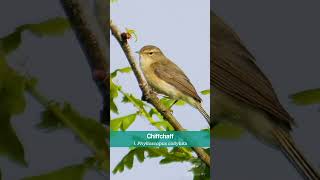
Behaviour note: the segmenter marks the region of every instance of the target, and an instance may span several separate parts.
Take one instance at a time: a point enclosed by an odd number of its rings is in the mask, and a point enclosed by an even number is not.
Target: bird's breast
[[[158,93],[163,94],[171,98],[172,99],[179,100],[183,100],[187,102],[192,105],[193,105],[196,103],[194,99],[190,97],[185,95],[180,91],[172,85],[168,83],[164,80],[160,78],[155,74],[154,70],[151,66],[152,62],[148,58],[144,58],[140,60],[140,65],[145,78],[148,83],[152,88],[152,89]]]

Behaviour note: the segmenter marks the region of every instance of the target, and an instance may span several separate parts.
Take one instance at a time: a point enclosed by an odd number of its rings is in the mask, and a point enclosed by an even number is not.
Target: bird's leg
[[[169,107],[167,110],[171,112],[172,114],[173,112],[173,110],[171,109],[178,101],[179,100],[175,100]],[[163,98],[170,99],[172,99],[168,96],[163,96]]]
[[[175,100],[170,106],[169,109],[172,111],[171,109],[178,101],[179,100]]]
[[[148,99],[145,93],[143,93],[141,99],[144,101],[148,101]]]
[[[148,87],[150,88],[146,88],[146,86],[149,86],[147,84],[143,84],[142,87],[144,89],[146,89],[146,92],[142,94],[141,100],[142,99],[144,101],[148,102],[149,101],[149,97],[153,95],[157,95],[156,94],[150,86]]]
[[[145,88],[147,91],[145,94],[143,90],[143,92],[141,99],[142,99],[142,100],[147,102],[148,101],[148,97],[147,96],[151,93],[149,91],[151,90],[145,87],[147,87],[147,83],[143,83],[139,84],[140,86],[144,91]]]

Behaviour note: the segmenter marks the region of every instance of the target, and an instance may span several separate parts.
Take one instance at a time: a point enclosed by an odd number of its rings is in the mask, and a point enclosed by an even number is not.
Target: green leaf
[[[194,166],[191,170],[193,172],[194,178],[192,179],[197,180],[210,180],[210,168],[204,163],[200,160],[199,159],[195,159],[193,162]]]
[[[119,130],[122,124],[122,119],[120,118],[114,118],[116,119],[112,119],[110,123],[110,126],[111,130],[115,131]]]
[[[204,90],[200,92],[201,94],[206,95],[210,95],[210,89],[206,89],[208,90]]]
[[[25,109],[26,104],[24,95],[25,79],[14,71],[7,65],[4,56],[3,57],[0,52],[0,155],[6,156],[10,159],[21,164],[26,165],[24,154],[24,150],[22,145],[15,132],[10,122],[11,118],[15,115],[21,114]]]
[[[145,152],[142,150],[138,151],[140,150],[136,151],[136,154],[135,154],[139,162],[142,163],[145,159],[145,154],[144,156]]]
[[[163,120],[164,121],[159,121],[152,123],[154,126],[158,127],[162,127],[166,129],[168,131],[174,131],[174,129],[171,124],[167,121]]]
[[[147,157],[152,158],[163,156],[167,155],[168,153],[168,149],[166,148],[147,148],[144,150],[148,153]]]
[[[113,97],[113,99],[118,97],[119,93],[118,94],[119,86],[115,84],[111,79],[110,81],[110,95],[112,99]]]
[[[62,17],[56,17],[54,18],[53,18],[37,24],[31,24],[25,25],[26,29],[30,31],[34,34],[41,37],[44,36],[58,36],[63,35],[66,31],[70,29],[70,26],[68,20]]]
[[[115,113],[118,114],[119,114],[119,110],[118,110],[117,106],[113,100],[110,100],[110,110]]]
[[[41,116],[42,120],[41,122],[37,124],[37,128],[41,129],[45,129],[50,131],[59,129],[64,128],[66,127],[62,121],[58,120],[53,112],[49,109],[45,109],[45,110],[41,112]],[[52,103],[51,105],[52,107],[55,106],[55,108],[60,108],[58,103]]]
[[[107,132],[104,126],[93,119],[86,117],[84,117],[79,113],[72,108],[70,104],[66,103],[61,107],[56,103],[51,103],[47,109],[43,113],[42,122],[37,126],[42,128],[55,129],[65,127],[71,128],[76,135],[80,137],[81,141],[83,142],[93,149],[102,162],[108,160],[107,153],[109,150],[107,144]]]
[[[182,106],[186,104],[186,102],[181,100],[178,100],[174,105],[178,106]]]
[[[120,87],[115,84],[111,79],[110,82],[110,108],[111,112],[113,112],[117,114],[119,114],[119,111],[115,102],[114,101],[119,95],[119,93],[118,92]]]
[[[124,28],[126,29],[126,33],[127,33],[134,37],[136,43],[138,41],[138,37],[136,31],[132,29]]]
[[[145,104],[145,103],[131,94],[124,93],[123,92],[124,96],[122,100],[123,103],[131,103],[135,106],[139,108],[142,108]]]
[[[63,34],[66,30],[70,29],[70,27],[68,21],[64,18],[60,17],[56,17],[45,21],[40,23],[32,24],[27,24],[20,26],[15,29],[15,31],[4,37],[0,38],[0,46],[4,53],[6,55],[10,53],[19,47],[21,43],[21,37],[23,32],[25,31],[29,31],[35,35],[40,36],[38,37],[47,36],[58,36]]]
[[[129,169],[132,169],[134,160],[134,153],[130,152],[131,153],[133,154],[128,156],[127,157],[124,161],[124,165]]]
[[[165,97],[160,100],[163,105],[168,108],[172,106],[175,101],[175,100],[170,99],[166,97]],[[185,102],[181,100],[178,100],[174,105],[182,106],[185,105]]]
[[[169,154],[167,148],[146,148],[138,147],[140,148],[135,148],[130,150],[116,166],[113,170],[112,172],[115,174],[119,172],[123,172],[125,167],[126,167],[129,169],[131,169],[133,167],[134,157],[135,156],[138,158],[139,162],[143,162],[145,158],[145,153],[149,154],[147,156],[147,157],[152,158],[160,157],[162,156],[164,157]]]
[[[241,137],[244,133],[245,131],[241,128],[240,128],[228,123],[220,122],[213,130],[213,136],[214,138],[229,139],[237,139]]]
[[[24,95],[25,81],[24,77],[18,74],[7,66],[4,57],[0,58],[0,108],[1,110],[9,113],[14,115],[22,113],[24,111],[26,104]]]
[[[115,78],[117,76],[118,72],[125,73],[130,73],[132,71],[131,67],[124,67],[126,68],[117,69],[111,73],[111,78]]]
[[[312,90],[307,90],[291,95],[290,97],[295,104],[300,105],[305,105],[320,104],[320,89],[310,89]]]
[[[26,177],[21,180],[71,180],[69,179],[76,180],[82,180],[84,177],[85,173],[87,169],[86,166],[81,164],[82,165],[74,165],[65,167],[61,169],[56,170],[42,175],[37,176],[27,177]]]
[[[131,124],[135,121],[137,115],[136,113],[131,115],[130,115],[126,118],[122,120],[122,123],[121,130],[126,131],[124,130],[128,129]]]
[[[151,108],[149,112],[149,114],[152,118],[154,114],[155,115],[158,117],[159,121],[164,121],[164,119],[161,113],[158,112],[155,108]]]
[[[114,120],[111,120],[110,126],[112,130],[116,131],[120,129],[123,131],[124,131],[129,128],[130,125],[135,121],[137,114],[135,113],[133,114],[132,114],[125,116],[113,119]]]
[[[136,149],[130,150],[128,154],[126,154],[123,158],[117,165],[113,170],[112,172],[115,174],[118,172],[122,172],[124,171],[124,167],[127,166],[127,167],[131,167],[131,168],[128,169],[130,169],[133,167],[131,165],[131,161],[133,166],[133,161],[135,152],[139,150],[138,149],[137,147]]]
[[[10,159],[18,163],[26,166],[27,164],[26,159],[25,161],[24,151],[23,147],[14,130],[10,123],[10,120],[11,116],[7,113],[0,111],[0,155],[2,156],[6,156]]]
[[[70,104],[66,103],[65,103],[63,108],[62,111],[63,113],[68,119],[78,130],[84,136],[89,140],[93,143],[92,144],[95,148],[95,149],[99,150],[106,153],[108,148],[106,142],[107,136],[107,132],[104,126],[97,121],[93,119],[85,117],[84,117],[72,108]]]
[[[190,153],[183,148],[178,147],[174,147],[170,152],[165,155],[165,159],[164,157],[160,162],[160,164],[166,164],[176,162],[185,162],[189,161],[194,158],[193,157]]]
[[[187,161],[190,159],[186,157],[169,156],[165,158],[160,161],[160,164],[168,164],[174,162],[182,162]]]

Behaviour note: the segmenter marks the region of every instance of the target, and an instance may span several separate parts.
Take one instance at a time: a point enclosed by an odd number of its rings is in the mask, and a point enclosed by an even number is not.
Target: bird
[[[153,45],[146,45],[141,48],[137,53],[139,54],[140,64],[141,69],[145,78],[147,82],[155,92],[166,95],[171,99],[175,100],[175,102],[182,100],[186,102],[199,111],[207,121],[210,125],[210,115],[206,112],[201,103],[202,101],[195,88],[190,81],[190,80],[185,74],[182,69],[165,56],[163,52],[157,47]]]
[[[212,90],[211,99],[211,113],[216,118],[219,123],[224,122],[228,122],[241,127],[247,130],[264,143],[283,152],[283,153],[305,180],[319,180],[319,174],[305,158],[303,154],[298,149],[291,135],[292,128],[295,126],[294,118],[284,109],[277,97],[271,83],[257,65],[255,58],[244,45],[238,35],[218,16],[212,11],[210,24],[211,28],[210,47],[211,51],[210,60],[211,64],[210,75],[210,86]]]

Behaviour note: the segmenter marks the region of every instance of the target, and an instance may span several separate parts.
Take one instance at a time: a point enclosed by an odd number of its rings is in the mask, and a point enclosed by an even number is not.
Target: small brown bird
[[[292,127],[294,124],[294,120],[282,106],[279,101],[269,81],[256,64],[254,56],[248,51],[234,31],[222,21],[222,19],[212,13],[211,18],[211,84],[213,92],[211,100],[211,111],[217,119],[223,121],[225,120],[242,127],[246,129],[254,135],[260,140],[282,151],[302,176],[306,180],[319,180],[319,174],[308,162],[297,148],[290,134]]]
[[[191,83],[189,79],[185,74],[178,66],[168,59],[158,47],[151,45],[147,45],[142,48],[137,52],[140,56],[140,65],[143,73],[148,83],[152,88],[154,90],[159,93],[167,96],[174,100],[182,100],[188,103],[195,108],[202,114],[210,125],[210,117],[208,113],[204,110],[201,104],[202,101],[194,87]]]

